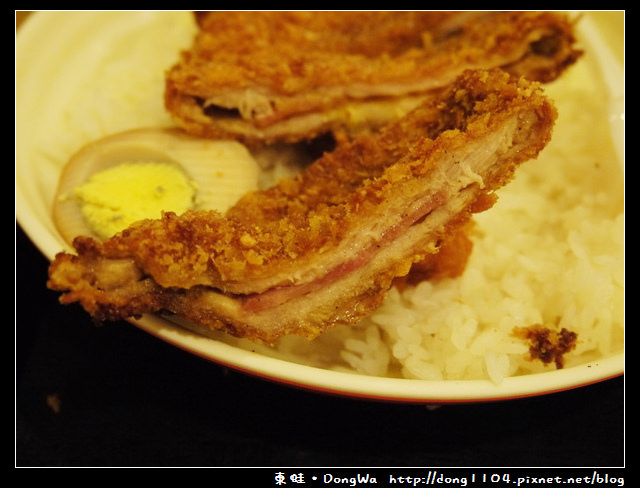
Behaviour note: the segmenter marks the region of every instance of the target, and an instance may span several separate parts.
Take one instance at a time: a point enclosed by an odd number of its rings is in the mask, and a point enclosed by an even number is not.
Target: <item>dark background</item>
[[[182,351],[122,321],[95,328],[80,307],[58,305],[58,294],[45,289],[48,262],[18,227],[16,235],[15,463],[16,467],[170,467],[325,466],[528,467],[618,467],[624,465],[624,377],[573,390],[534,398],[468,405],[446,405],[434,409],[423,405],[390,403],[323,395],[248,376]],[[60,399],[58,412],[47,403],[50,395]]]

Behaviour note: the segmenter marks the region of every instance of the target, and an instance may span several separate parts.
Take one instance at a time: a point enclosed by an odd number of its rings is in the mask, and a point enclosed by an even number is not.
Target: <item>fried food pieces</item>
[[[543,95],[539,84],[496,70],[467,71],[442,94],[428,100],[413,111],[379,131],[342,142],[332,153],[326,153],[301,173],[268,189],[247,194],[225,216],[213,211],[190,211],[180,216],[168,213],[159,220],[143,220],[101,244],[85,236],[74,239],[76,254],[60,253],[50,265],[48,287],[64,292],[61,303],[79,302],[96,320],[122,319],[150,312],[164,312],[205,328],[222,329],[234,335],[271,342],[289,333],[312,337],[336,324],[352,324],[366,316],[380,304],[395,278],[406,275],[412,264],[433,253],[468,220],[472,213],[490,208],[496,197],[494,191],[509,181],[518,165],[537,156],[549,141],[556,116],[554,105]]]
[[[416,107],[429,92],[447,86],[465,69],[502,67],[506,71],[542,82],[552,81],[581,56],[574,39],[572,22],[560,14],[547,12],[365,12],[225,12],[198,12],[199,30],[193,45],[166,75],[165,105],[177,123],[188,132],[204,137],[237,139],[252,144],[309,139],[325,132],[345,131],[351,133],[378,127]]]

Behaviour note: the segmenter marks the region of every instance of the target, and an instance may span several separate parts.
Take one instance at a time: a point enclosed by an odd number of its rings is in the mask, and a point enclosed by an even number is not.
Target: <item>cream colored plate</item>
[[[122,109],[107,100],[98,107],[89,106],[89,98],[78,98],[78,93],[86,93],[86,84],[106,62],[110,69],[104,73],[105,83],[127,77],[118,71],[123,56],[144,58],[148,54],[136,49],[135,38],[160,25],[169,37],[177,34],[170,29],[179,16],[179,22],[190,22],[187,12],[144,12],[40,12],[32,16],[20,30],[16,42],[16,215],[19,223],[42,253],[50,259],[66,246],[56,230],[51,217],[51,204],[62,165],[70,154],[78,148],[71,144],[69,131],[82,130],[81,138],[87,142],[106,133],[163,122],[165,116],[161,105],[162,73],[144,73],[156,104],[140,106],[108,123],[99,114]],[[155,316],[131,322],[151,334],[193,354],[260,377],[313,390],[351,396],[410,402],[440,403],[445,402],[471,402],[532,396],[579,387],[623,374],[624,354],[580,366],[533,375],[508,378],[500,386],[488,381],[428,381],[374,377],[324,370],[268,357],[191,333]],[[610,114],[611,129],[622,165],[624,150],[624,71],[588,16],[581,23],[580,32],[591,55],[590,60],[602,74],[609,88]],[[65,115],[70,104],[87,104],[88,120],[66,120]],[[158,39],[158,55],[166,56],[167,67],[173,60],[172,56],[163,51],[163,40]],[[102,86],[95,86],[95,96],[90,100],[101,100]],[[185,48],[191,40],[187,36],[184,41]],[[52,150],[53,141],[58,149]]]

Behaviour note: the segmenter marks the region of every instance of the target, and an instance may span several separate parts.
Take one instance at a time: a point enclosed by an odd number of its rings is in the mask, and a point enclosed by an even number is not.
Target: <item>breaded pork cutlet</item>
[[[313,337],[335,324],[354,324],[377,308],[395,279],[406,274],[414,262],[422,261],[466,223],[472,213],[489,209],[496,197],[494,192],[509,181],[518,165],[537,156],[549,141],[557,112],[537,83],[496,70],[467,71],[445,91],[379,131],[345,141],[294,177],[282,181],[272,188],[247,194],[224,216],[214,211],[190,211],[180,216],[168,212],[161,219],[142,221],[102,243],[83,236],[74,239],[75,253],[60,253],[51,264],[49,287],[63,292],[61,303],[79,302],[96,320],[123,319],[155,311],[170,314],[205,328],[222,329],[234,335],[273,342],[287,333]]]
[[[352,133],[377,127],[417,106],[429,92],[445,87],[466,69],[502,67],[505,71],[543,82],[554,80],[582,55],[573,34],[574,23],[558,12],[412,12],[406,11],[308,12],[225,12],[197,12],[199,30],[191,48],[183,53],[180,60],[166,75],[165,104],[177,123],[188,132],[205,137],[237,139],[252,144],[308,140],[322,133],[341,131]]]

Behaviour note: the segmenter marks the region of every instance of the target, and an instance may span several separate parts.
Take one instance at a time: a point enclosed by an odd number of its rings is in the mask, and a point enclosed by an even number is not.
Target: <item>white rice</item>
[[[459,278],[421,283],[402,292],[392,289],[382,307],[357,327],[333,329],[312,342],[295,337],[286,337],[274,349],[222,336],[221,340],[299,363],[378,376],[395,376],[434,380],[489,378],[498,383],[508,376],[545,371],[555,366],[528,359],[528,343],[512,336],[513,328],[539,324],[555,329],[566,328],[578,334],[578,347],[565,357],[566,367],[622,352],[624,345],[624,205],[622,169],[610,139],[606,106],[599,80],[593,77],[587,57],[547,90],[561,113],[551,142],[538,159],[524,164],[514,181],[501,191],[498,203],[487,212],[477,215],[474,248],[465,273]],[[103,61],[107,71],[97,71],[76,95],[76,103],[61,115],[59,129],[39,145],[50,148],[49,158],[63,164],[69,154],[88,141],[116,131],[143,126],[167,124],[168,118],[162,107],[163,72],[177,57],[178,50],[190,44],[193,27],[184,14],[164,14],[135,34],[135,48],[122,50]],[[96,110],[89,115],[84,109],[88,105]],[[120,46],[129,46],[125,37]]]

